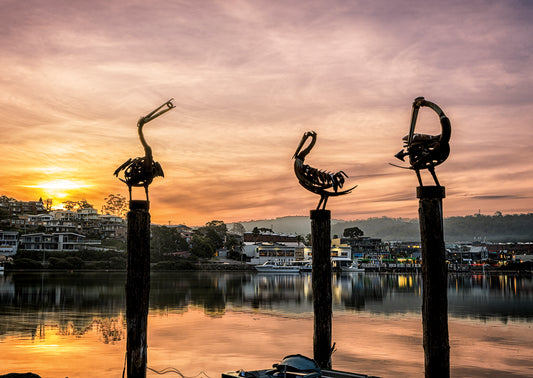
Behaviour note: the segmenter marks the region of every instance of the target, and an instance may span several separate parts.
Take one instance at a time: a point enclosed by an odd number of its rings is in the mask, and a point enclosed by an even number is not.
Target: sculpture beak
[[[299,144],[297,148],[295,153],[292,158],[295,159],[300,152],[303,146],[307,140],[311,135],[311,132],[305,132],[301,139]]]
[[[402,161],[405,161],[404,158],[406,156],[406,152],[405,154],[404,150],[399,151],[397,154],[393,155],[398,159]]]

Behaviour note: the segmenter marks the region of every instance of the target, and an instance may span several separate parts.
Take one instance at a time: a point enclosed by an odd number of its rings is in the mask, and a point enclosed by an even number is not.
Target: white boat
[[[255,269],[256,269],[258,273],[265,273],[288,274],[296,274],[300,273],[300,267],[296,265],[292,265],[290,262],[278,261],[270,261],[270,260],[261,265],[255,265]]]
[[[358,261],[356,260],[351,264],[347,266],[342,267],[341,270],[343,272],[365,272],[365,268],[361,267]]]

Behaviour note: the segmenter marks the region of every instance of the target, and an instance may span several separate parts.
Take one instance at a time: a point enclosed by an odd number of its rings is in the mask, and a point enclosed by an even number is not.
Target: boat
[[[349,265],[341,267],[341,271],[344,272],[365,272],[365,268],[361,267],[358,261],[356,260]]]
[[[269,260],[263,264],[254,266],[258,273],[264,273],[287,274],[300,274],[300,266],[291,264],[291,262],[279,261],[275,261]]]
[[[305,263],[300,266],[300,272],[305,272],[303,273],[312,272],[312,263],[308,261],[305,262]]]
[[[222,373],[220,378],[377,378],[368,375],[342,371],[329,369],[321,369],[315,361],[299,354],[286,356],[279,364],[274,364],[272,369],[249,371],[241,370]]]

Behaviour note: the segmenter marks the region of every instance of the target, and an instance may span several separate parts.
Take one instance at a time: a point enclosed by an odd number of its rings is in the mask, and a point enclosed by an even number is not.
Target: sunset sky
[[[408,132],[413,98],[421,96],[440,105],[452,122],[451,157],[435,170],[445,188],[444,216],[503,213],[527,213],[533,211],[533,2],[525,0],[491,1],[334,1],[230,0],[210,1],[72,0],[22,1],[2,0],[0,16],[0,113],[3,125],[0,129],[1,172],[0,193],[22,200],[53,199],[54,207],[66,200],[87,200],[99,209],[109,193],[127,194],[127,187],[111,173],[128,158],[144,155],[136,130],[137,119],[173,97],[176,108],[146,125],[144,135],[165,172],[165,178],[156,178],[150,188],[152,222],[197,225],[216,219],[231,222],[291,215],[308,215],[320,198],[302,188],[294,177],[292,156],[304,131],[317,131],[317,144],[305,162],[320,169],[343,170],[350,176],[346,185],[360,185],[349,195],[328,200],[332,218],[349,220],[383,216],[417,218],[418,202],[414,191],[418,184],[414,172],[389,166],[402,146],[401,138]],[[438,134],[441,129],[434,111],[424,107],[416,131]],[[134,190],[134,199],[144,199],[143,188]],[[424,183],[432,184],[428,172],[423,173]]]

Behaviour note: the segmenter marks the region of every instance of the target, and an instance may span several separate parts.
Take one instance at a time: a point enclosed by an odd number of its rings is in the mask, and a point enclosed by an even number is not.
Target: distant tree
[[[225,248],[229,251],[235,251],[241,253],[243,245],[243,242],[238,238],[232,235],[230,235],[226,238],[226,242],[224,244]]]
[[[164,226],[151,226],[151,232],[152,236],[151,243],[151,249],[152,255],[156,260],[161,259],[163,255],[179,251],[187,251],[189,248],[185,239],[181,237],[177,229]]]
[[[53,200],[50,198],[49,198],[45,200],[44,203],[46,211],[51,211],[52,209]]]
[[[76,209],[93,208],[93,205],[87,202],[87,200],[83,199],[81,200],[75,201],[69,200],[62,202],[63,208],[70,211]]]
[[[77,205],[79,209],[92,208],[93,208],[93,205],[87,202],[88,201],[84,199],[77,201]]]
[[[207,223],[206,223],[205,227],[208,229],[213,229],[217,234],[223,238],[227,231],[227,227],[225,223],[223,221],[213,220]]]
[[[191,254],[198,257],[203,258],[212,258],[215,252],[215,248],[211,245],[207,239],[198,234],[194,234],[192,238]]]
[[[224,243],[225,235],[221,235],[213,228],[208,228],[205,233],[205,238],[208,242],[215,250],[219,248],[223,247]]]
[[[201,227],[194,231],[192,240],[191,253],[199,257],[211,258],[214,254],[216,250],[224,246],[224,242],[226,238],[227,228],[223,221],[213,220],[214,221],[207,222],[205,226]]]
[[[360,229],[357,227],[350,227],[352,228],[348,228],[344,229],[343,234],[344,237],[353,238],[358,238],[364,235],[364,232]]]
[[[16,199],[11,197],[5,196],[7,195],[3,195],[1,196],[0,197],[0,203],[4,203],[6,204],[12,201],[16,201]]]
[[[109,214],[118,216],[124,218],[128,210],[128,203],[126,197],[120,194],[109,194],[104,200],[105,202],[101,210],[102,214]]]
[[[311,246],[312,244],[312,236],[309,232],[309,234],[306,234],[305,239],[305,241],[306,245]]]
[[[223,246],[227,231],[227,226],[222,221],[212,220],[214,221],[207,222],[206,225],[195,230],[195,234],[203,238],[215,249],[220,248]]]
[[[257,240],[257,238],[260,234],[260,232],[258,228],[259,227],[254,227],[252,231],[252,234],[255,240]]]
[[[77,201],[75,201],[67,200],[62,203],[64,209],[71,211],[77,206]]]

